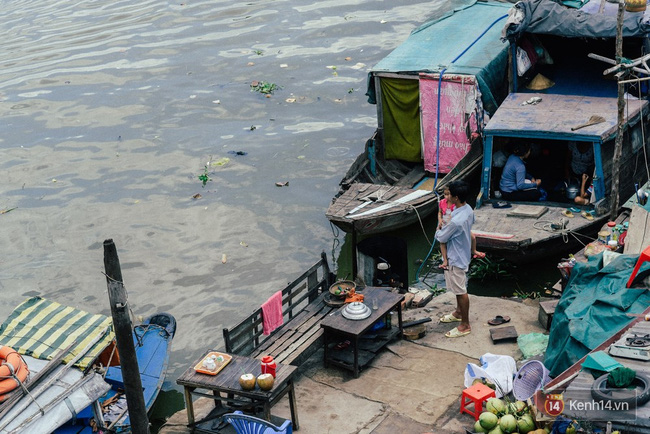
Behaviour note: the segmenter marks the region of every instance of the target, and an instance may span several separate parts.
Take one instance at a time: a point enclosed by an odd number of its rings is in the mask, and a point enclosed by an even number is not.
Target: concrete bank
[[[522,355],[516,343],[512,341],[494,344],[491,339],[487,321],[497,315],[511,316],[511,321],[503,326],[514,326],[519,335],[545,331],[538,322],[539,303],[533,300],[519,301],[470,295],[470,319],[473,333],[456,339],[445,338],[444,333],[455,325],[438,323],[438,317],[454,310],[455,300],[453,294],[445,293],[435,298],[423,308],[409,309],[404,312],[404,321],[430,317],[434,320],[426,324],[426,335],[420,339],[395,341],[379,354],[356,380],[351,372],[335,368],[324,368],[322,350],[315,353],[300,369],[296,384],[297,403],[300,426],[299,432],[304,434],[344,433],[357,434],[419,433],[436,432],[462,433],[475,422],[471,416],[459,413],[461,392],[464,388],[464,371],[467,363],[478,363],[478,358],[486,353],[509,355],[519,361]],[[186,411],[180,411],[171,417],[159,433],[165,434],[188,433]],[[213,409],[213,401],[202,398],[194,402],[197,420]],[[290,416],[288,400],[284,398],[272,410],[272,414],[285,418]]]

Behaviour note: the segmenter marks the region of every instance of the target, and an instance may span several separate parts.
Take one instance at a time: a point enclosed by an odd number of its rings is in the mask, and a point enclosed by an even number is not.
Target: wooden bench
[[[323,252],[320,260],[299,277],[282,290],[282,308],[284,323],[269,335],[263,335],[262,312],[261,306],[234,327],[223,330],[225,345],[225,352],[258,358],[265,355],[271,355],[278,363],[298,365],[307,359],[322,343],[323,332],[320,323],[334,308],[325,304],[324,297],[329,294],[329,288],[335,277],[330,271],[325,253]]]

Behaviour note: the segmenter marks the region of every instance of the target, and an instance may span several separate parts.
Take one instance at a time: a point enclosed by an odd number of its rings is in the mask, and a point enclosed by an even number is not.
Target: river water
[[[0,180],[0,213],[0,234],[3,250],[0,260],[0,319],[27,297],[37,295],[92,312],[110,315],[103,265],[103,240],[115,240],[131,307],[136,317],[167,310],[178,319],[166,388],[178,392],[174,381],[205,349],[222,347],[222,327],[230,327],[317,260],[321,251],[337,255],[340,247],[324,214],[343,174],[376,127],[376,108],[366,102],[366,72],[425,20],[463,2],[407,0],[398,2],[361,0],[209,1],[111,1],[2,0],[3,17],[0,27],[4,39],[0,53]],[[279,86],[269,98],[250,89],[254,80]],[[210,178],[204,187],[199,176]]]

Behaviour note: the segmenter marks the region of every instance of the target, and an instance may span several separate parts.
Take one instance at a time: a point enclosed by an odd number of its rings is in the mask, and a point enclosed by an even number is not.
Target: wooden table
[[[366,287],[363,291],[359,291],[364,297],[364,304],[371,308],[373,304],[373,299],[377,299],[377,309],[372,311],[371,315],[367,318],[362,320],[350,320],[342,316],[343,307],[331,314],[321,322],[321,326],[324,330],[324,360],[325,366],[333,364],[353,371],[355,378],[359,376],[360,369],[375,357],[377,352],[384,347],[394,338],[403,333],[401,302],[405,299],[403,294],[391,292],[386,288],[374,287]],[[377,322],[388,315],[393,310],[397,310],[398,325],[391,324],[391,328],[383,328],[369,333]],[[335,349],[336,343],[347,340],[351,342],[347,348]]]
[[[243,390],[239,383],[239,378],[243,372],[257,376],[261,374],[261,364],[260,360],[232,354],[232,360],[216,375],[209,375],[195,372],[194,368],[209,352],[215,350],[210,350],[193,363],[177,380],[177,384],[183,386],[188,419],[188,427],[193,428],[202,421],[195,421],[192,396],[202,396],[215,400],[215,405],[220,407],[223,403],[235,407],[232,411],[245,407],[253,408],[262,406],[265,420],[271,421],[270,410],[284,395],[288,393],[293,429],[299,430],[299,424],[296,405],[293,378],[298,367],[290,365],[277,364],[275,381],[273,387],[270,391],[262,391],[257,385],[255,389],[249,391]],[[211,393],[197,391],[197,389],[203,389]]]

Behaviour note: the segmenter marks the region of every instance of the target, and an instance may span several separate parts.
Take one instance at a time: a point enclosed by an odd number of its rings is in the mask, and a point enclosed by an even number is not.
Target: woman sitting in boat
[[[582,179],[582,175],[587,174],[591,178],[595,168],[593,146],[590,142],[583,142],[569,141],[567,147],[567,151],[565,167],[565,176],[569,184],[581,185]]]
[[[583,205],[587,205],[591,196],[590,188],[592,189],[593,174],[595,169],[593,145],[587,142],[581,142],[569,141],[568,146],[565,167],[565,175],[568,186],[581,186],[580,193],[573,200],[578,204]]]
[[[590,202],[591,196],[593,192],[593,186],[590,182],[590,176],[583,172],[581,186],[579,195],[574,198],[574,203],[581,205],[588,205]]]
[[[530,144],[526,143],[516,144],[513,153],[508,158],[503,170],[499,185],[500,190],[503,198],[507,200],[520,201],[538,201],[542,196],[542,192],[539,187],[542,181],[535,178],[526,171],[525,160],[530,156],[531,150]]]

